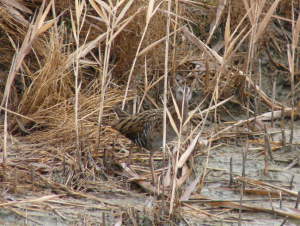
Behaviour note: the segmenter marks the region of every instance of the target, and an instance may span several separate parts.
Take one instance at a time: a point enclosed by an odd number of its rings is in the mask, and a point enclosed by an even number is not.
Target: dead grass
[[[211,150],[221,142],[228,142],[237,138],[245,148],[247,142],[256,142],[258,155],[266,157],[265,172],[268,172],[268,163],[274,151],[285,147],[285,141],[274,144],[265,138],[271,130],[265,121],[281,120],[281,129],[285,129],[284,123],[289,123],[291,130],[290,147],[297,147],[299,141],[293,139],[294,118],[299,115],[299,105],[297,101],[299,90],[299,42],[300,18],[298,14],[294,14],[289,1],[261,1],[259,5],[245,1],[220,2],[212,5],[190,1],[180,1],[168,9],[167,2],[151,1],[99,1],[77,2],[70,6],[68,1],[50,1],[38,8],[30,3],[0,0],[1,52],[0,56],[1,114],[1,137],[3,141],[0,147],[3,151],[2,174],[2,206],[19,206],[23,203],[55,205],[48,200],[61,200],[66,197],[91,200],[103,211],[116,211],[122,209],[122,215],[113,214],[111,223],[138,224],[137,211],[145,220],[147,215],[157,224],[163,220],[176,222],[200,214],[203,221],[216,222],[239,222],[242,220],[227,217],[226,210],[237,209],[274,213],[274,209],[258,207],[236,202],[214,202],[221,210],[216,215],[213,210],[201,210],[186,202],[205,198],[200,193],[205,181]],[[180,141],[180,152],[175,148],[166,148],[166,156],[173,162],[165,169],[163,178],[165,203],[157,202],[150,208],[123,209],[122,203],[114,204],[103,200],[105,193],[114,190],[114,195],[132,193],[136,198],[142,187],[144,193],[159,194],[161,201],[162,187],[154,187],[148,181],[149,173],[147,152],[138,152],[134,158],[134,170],[126,168],[124,162],[128,154],[129,141],[120,135],[116,141],[116,132],[109,127],[117,119],[111,107],[115,104],[123,105],[129,113],[163,106],[160,94],[165,93],[165,106],[173,102],[170,91],[180,82],[188,84],[194,92],[189,119],[191,122]],[[291,91],[283,101],[275,99],[275,87],[273,93],[262,89],[259,59],[265,56],[264,51],[268,52],[271,62],[268,67],[274,77],[281,69],[287,76],[286,84],[291,86]],[[244,186],[251,186],[262,192],[267,189],[273,192],[277,191],[297,197],[297,193],[290,193],[279,186],[275,187],[255,181],[236,175],[235,186],[239,190]],[[12,202],[7,200],[5,191],[25,194],[32,190],[37,191],[39,199],[30,198]],[[195,173],[194,168],[196,163],[193,156],[207,155],[202,174]],[[276,214],[299,220],[299,211],[294,207],[291,212],[279,210]],[[231,106],[238,106],[245,117],[239,121],[232,115]],[[155,156],[156,161],[163,162],[164,156],[159,151]],[[167,15],[170,15],[170,28],[167,36]],[[132,190],[125,188],[128,181],[134,185]],[[286,61],[278,61],[272,55],[284,57]],[[205,124],[214,121],[213,128],[208,129]],[[247,129],[247,137],[241,134],[242,129]],[[120,175],[129,178],[127,182],[120,179]],[[258,151],[270,144],[264,153]],[[263,133],[255,139],[257,130]],[[53,211],[67,222],[63,215]],[[292,120],[287,122],[284,118],[289,116]],[[299,9],[299,2],[292,6]],[[41,192],[48,188],[50,192]],[[165,39],[170,41],[166,46]]]

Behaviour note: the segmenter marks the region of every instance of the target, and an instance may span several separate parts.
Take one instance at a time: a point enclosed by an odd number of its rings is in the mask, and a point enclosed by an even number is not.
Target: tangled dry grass
[[[265,173],[268,173],[268,161],[272,160],[272,151],[286,147],[296,147],[300,143],[293,139],[294,118],[299,115],[298,94],[300,16],[293,9],[300,9],[299,2],[291,4],[288,0],[264,2],[240,1],[205,3],[198,1],[169,1],[172,7],[168,7],[169,2],[133,0],[121,1],[36,1],[0,0],[1,53],[0,57],[1,137],[2,171],[2,205],[8,210],[36,223],[41,223],[11,208],[25,203],[34,203],[37,209],[44,208],[41,203],[45,203],[68,224],[73,224],[79,217],[74,215],[68,219],[53,205],[67,205],[71,208],[95,209],[113,213],[110,221],[117,225],[121,222],[125,225],[140,224],[137,215],[157,225],[167,221],[175,223],[198,214],[207,222],[241,222],[241,213],[239,219],[232,219],[225,214],[228,209],[251,210],[269,212],[300,220],[297,208],[290,212],[265,209],[232,202],[216,202],[212,204],[223,208],[216,215],[213,209],[201,210],[187,202],[192,199],[198,200],[205,197],[200,196],[207,170],[207,162],[199,176],[194,170],[196,156],[205,155],[209,158],[210,150],[218,146],[218,142],[225,142],[233,138],[241,140],[242,146],[249,147],[249,142],[256,142],[256,148],[260,155],[266,154]],[[170,92],[180,83],[187,83],[194,92],[190,110],[190,124],[180,143],[179,152],[168,155],[174,162],[165,171],[158,170],[164,186],[155,187],[146,181],[149,176],[148,153],[138,151],[135,158],[135,171],[124,166],[130,143],[122,136],[116,139],[116,132],[109,127],[117,119],[111,107],[117,103],[131,113],[158,107],[166,107],[161,100],[164,94],[172,102]],[[122,205],[105,200],[105,194],[133,194],[138,198],[142,187],[144,193],[158,194],[161,198],[150,208],[127,209]],[[287,118],[291,129],[291,142],[283,136],[281,142],[273,143],[265,137],[271,132],[264,121],[280,121],[282,131]],[[236,187],[254,186],[263,194],[266,189],[297,197],[296,193],[280,187],[248,179],[243,175],[235,178]],[[261,63],[264,51],[268,53],[270,90],[262,90]],[[276,76],[279,71],[284,78],[277,79],[291,88],[282,101],[276,94]],[[12,193],[25,195],[29,191],[36,195],[27,200],[10,202],[5,195]],[[91,216],[83,224],[90,225],[101,222],[105,226],[106,217]],[[245,117],[239,122],[231,111],[231,106],[239,106]],[[65,197],[93,200],[92,204],[76,204],[66,201]],[[163,153],[156,153],[156,162],[165,162]],[[208,130],[205,126],[211,120],[215,125]],[[248,135],[242,134],[240,127],[247,128]],[[128,181],[133,185],[132,190],[126,188]],[[258,130],[262,136],[254,139]],[[224,115],[230,116],[232,120],[228,120]],[[234,131],[230,137],[225,134]],[[262,146],[266,152],[260,152]],[[278,61],[280,57],[287,60]],[[206,143],[206,147],[200,145]]]

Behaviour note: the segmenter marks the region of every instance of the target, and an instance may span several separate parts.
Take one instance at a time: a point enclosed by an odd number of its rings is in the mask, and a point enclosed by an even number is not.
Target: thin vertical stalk
[[[229,187],[233,187],[233,158],[231,155],[230,160],[230,174]]]
[[[291,48],[290,49],[290,45],[288,45],[288,51],[289,53],[292,52],[292,54],[289,65],[290,69],[291,88],[291,105],[292,109],[291,114],[291,126],[290,140],[289,142],[291,146],[293,142],[294,126],[294,111],[295,107],[294,100],[295,95],[294,82],[294,67],[293,63],[295,58],[295,52],[293,47]]]
[[[34,178],[35,172],[33,168],[33,166],[34,165],[30,164],[31,176],[31,189],[33,192],[34,188]]]
[[[261,94],[262,86],[262,82],[261,73],[262,75],[261,70],[261,59],[259,59],[259,91],[258,106],[258,112],[260,116],[262,114],[261,105]]]
[[[295,98],[295,89],[294,82],[295,66],[295,62],[294,64],[295,58],[295,50],[298,44],[299,39],[300,25],[300,19],[299,15],[297,21],[295,24],[294,15],[294,1],[292,1],[292,30],[293,36],[291,45],[288,45],[287,52],[288,50],[288,58],[289,68],[291,80],[291,99],[292,104],[291,123],[291,129],[290,144],[294,143],[293,142],[293,133],[294,133],[293,129],[294,125],[293,126],[294,120],[294,114],[295,102],[294,104]]]
[[[14,167],[14,183],[13,194],[17,194],[18,190],[18,176],[17,169],[18,168]]]
[[[135,57],[132,64],[130,72],[127,83],[124,97],[122,105],[122,110],[124,110],[125,103],[127,96],[130,82],[133,72],[138,56],[138,54],[140,50],[142,43],[146,34],[151,17],[155,14],[154,13],[164,1],[163,1],[159,3],[153,12],[151,11],[153,10],[149,10],[149,8],[152,8],[153,6],[148,5],[148,9],[146,21],[146,24],[140,41],[137,49]],[[153,4],[153,1],[150,0],[149,3],[149,4]],[[166,38],[168,38],[167,36]]]
[[[238,226],[241,226],[242,219],[241,221],[242,216],[242,212],[243,200],[243,193],[244,183],[246,182],[242,181],[242,185],[240,191],[240,198],[239,213],[238,222]]]
[[[99,149],[101,130],[103,116],[104,100],[108,81],[107,76],[108,78],[108,70],[109,62],[111,47],[112,40],[115,22],[115,17],[113,17],[112,22],[111,24],[111,15],[109,12],[108,17],[107,30],[105,51],[103,63],[103,70],[101,84],[101,93],[100,110],[98,119],[98,123],[97,138],[95,144],[95,149],[96,151]]]
[[[206,175],[206,171],[208,166],[210,154],[211,148],[212,139],[210,139],[209,142],[207,150],[207,153],[205,165],[203,169],[203,171],[198,185],[197,192],[200,193],[203,187],[204,181]],[[213,129],[210,136],[211,137],[213,137],[214,131]]]
[[[8,113],[6,109],[8,109],[8,101],[10,93],[10,88],[7,93],[5,104],[5,110],[4,127],[4,132],[3,153],[3,167],[2,165],[3,172],[2,181],[6,181],[6,175],[7,157],[7,142],[8,124]]]
[[[175,74],[176,62],[175,58],[176,58],[177,51],[176,44],[177,32],[175,32],[173,38],[173,47],[174,47],[172,59],[172,69],[173,71],[172,80],[171,82],[173,86],[175,82]],[[175,1],[175,19],[174,30],[176,31],[178,23],[178,16],[177,18],[178,12],[178,1]],[[169,31],[168,34],[169,36]],[[168,12],[169,14],[169,11]]]
[[[72,20],[74,26],[73,31],[77,31],[74,34],[75,41],[76,43],[76,59],[73,64],[76,64],[74,65],[75,71],[74,69],[75,83],[75,103],[74,114],[76,141],[76,147],[77,159],[80,170],[81,171],[83,171],[83,166],[82,166],[80,149],[79,144],[80,140],[79,138],[78,117],[78,108],[79,98],[80,86],[78,82],[79,72],[79,55],[80,49],[79,51],[80,42],[79,44],[80,36],[80,32],[82,27],[81,25],[84,21],[85,20],[81,20],[82,12],[84,8],[86,11],[86,6],[85,1],[80,2],[79,0],[76,0],[75,5],[76,22]]]
[[[168,0],[168,10],[167,19],[166,36],[165,49],[165,53],[164,82],[164,96],[163,94],[164,100],[163,120],[163,162],[165,162],[165,157],[166,137],[166,132],[167,112],[167,94],[168,76],[168,72],[169,46],[170,20],[171,0]],[[162,200],[161,215],[163,218],[164,210],[164,196],[162,196]],[[170,210],[169,214],[173,213],[172,212],[173,206],[172,200],[173,202],[173,191],[172,194],[170,206]],[[165,167],[163,167],[163,178],[165,174]],[[162,183],[163,193],[164,191],[164,183]],[[176,177],[176,174],[172,176]]]
[[[282,139],[281,137],[282,141],[282,146],[284,147],[286,146],[286,142],[285,129],[284,115],[284,111],[285,107],[284,103],[282,103],[281,110],[281,122],[280,120],[281,131]]]
[[[271,104],[272,102],[271,110],[272,108],[271,113],[271,126],[273,129],[274,114],[275,97],[276,93],[276,77],[273,77],[272,82],[273,87],[272,88],[272,101]]]
[[[253,3],[257,5],[255,5],[255,12],[254,10],[255,19],[253,22],[254,29],[252,29],[250,38],[250,42],[247,59],[246,68],[245,73],[248,74],[249,78],[248,86],[247,105],[247,119],[251,118],[250,117],[249,113],[250,103],[250,99],[251,81],[252,73],[253,61],[255,49],[254,50],[255,44],[255,38],[257,30],[258,16],[259,15],[258,10],[258,3]],[[248,123],[248,128],[250,128],[249,124],[249,120]]]

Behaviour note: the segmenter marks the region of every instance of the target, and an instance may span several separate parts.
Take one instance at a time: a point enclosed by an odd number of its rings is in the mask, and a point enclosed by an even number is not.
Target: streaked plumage
[[[150,151],[150,163],[153,180],[155,181],[154,175],[153,162],[153,155],[156,150],[163,146],[163,108],[150,110],[131,116],[126,113],[115,106],[115,110],[120,119],[116,124],[111,127],[123,134],[129,139],[139,146],[144,148]],[[186,86],[180,86],[176,93],[176,103],[178,107],[180,114],[182,114],[182,107],[183,109],[183,121],[184,123],[188,115],[188,101],[190,100],[191,96],[190,88]],[[167,116],[166,131],[167,136],[166,139],[167,143],[175,139],[178,136],[174,130],[168,117]],[[175,123],[179,132],[180,126],[180,120],[174,105],[168,109]],[[128,155],[131,156],[131,153]]]

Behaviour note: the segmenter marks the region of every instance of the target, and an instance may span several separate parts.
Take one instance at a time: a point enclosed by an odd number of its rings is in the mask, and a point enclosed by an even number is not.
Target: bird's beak
[[[184,99],[185,103],[185,104],[189,104],[188,96],[186,94],[184,95],[185,97],[185,101]]]

